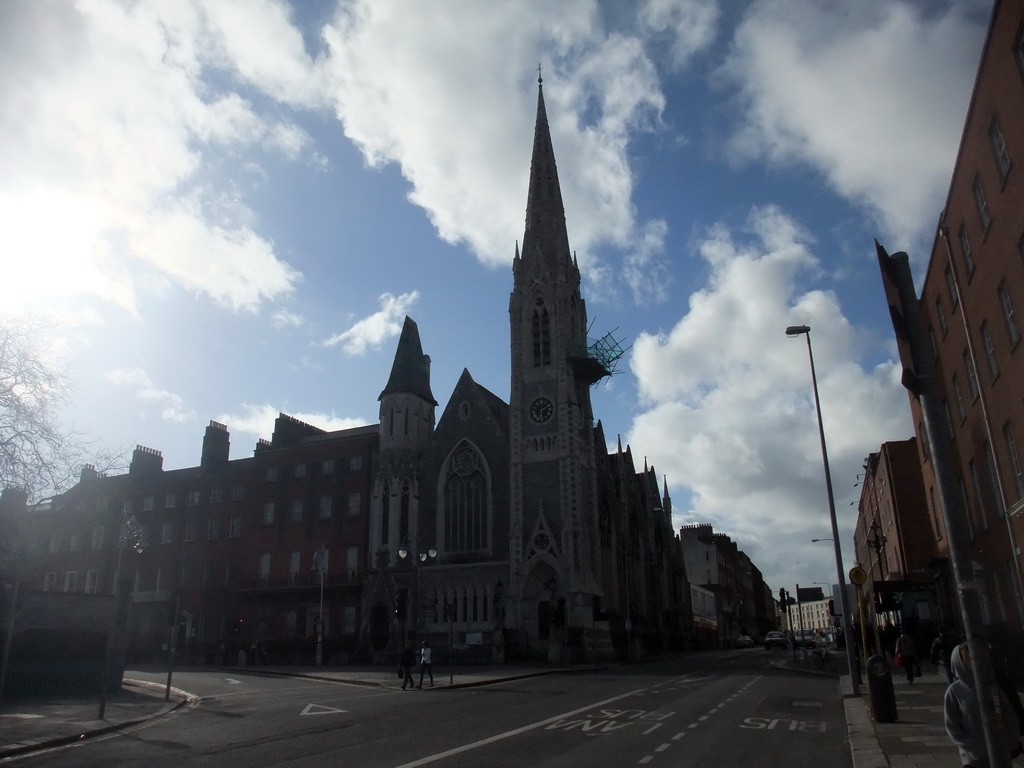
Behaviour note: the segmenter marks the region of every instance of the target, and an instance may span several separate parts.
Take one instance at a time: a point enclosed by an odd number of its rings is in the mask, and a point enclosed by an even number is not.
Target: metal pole
[[[98,719],[104,719],[109,680],[109,669],[112,660],[116,635],[118,627],[118,615],[121,565],[124,547],[119,530],[118,547],[118,555],[114,574],[113,587],[113,593],[114,597],[111,624],[105,650],[104,664],[101,673],[101,687]]]
[[[850,629],[850,617],[847,608],[847,592],[832,484],[825,437],[809,330],[805,334],[806,336],[812,377],[812,381],[819,431],[828,498],[838,584],[839,588],[839,603],[843,624],[844,641],[846,645],[846,653],[852,684],[852,692],[855,697],[860,695],[859,686],[860,680],[859,667],[853,652],[853,644]]]
[[[181,594],[179,589],[176,593],[174,609],[170,624],[168,652],[168,670],[165,691],[165,701],[169,701],[172,684],[172,678],[175,662],[177,637],[179,627]]]

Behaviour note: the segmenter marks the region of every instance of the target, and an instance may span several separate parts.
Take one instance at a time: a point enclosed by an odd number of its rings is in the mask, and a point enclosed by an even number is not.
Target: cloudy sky
[[[163,452],[165,469],[197,465],[205,426],[212,418],[229,425],[233,458],[248,456],[281,411],[328,429],[373,423],[405,314],[418,322],[436,396],[444,405],[463,369],[504,400],[509,394],[508,306],[512,257],[523,230],[539,62],[572,243],[581,264],[594,336],[613,330],[631,346],[617,375],[594,388],[595,410],[613,444],[620,438],[669,481],[678,523],[708,522],[734,538],[774,587],[836,581],[831,546],[809,540],[831,536],[806,342],[784,336],[788,324],[810,325],[847,569],[862,462],[883,442],[913,435],[873,252],[874,237],[923,266],[945,195],[991,7],[981,0],[637,0],[508,0],[321,0],[6,0],[0,7],[0,312],[50,317],[54,349],[70,367],[77,386],[67,424],[104,447],[148,446]]]

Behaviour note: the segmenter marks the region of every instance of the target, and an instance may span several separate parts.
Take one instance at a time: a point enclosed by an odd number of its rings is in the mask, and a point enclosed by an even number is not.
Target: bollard
[[[887,661],[883,656],[876,655],[867,660],[867,673],[870,704],[873,719],[877,722],[889,723],[897,721],[897,711],[891,671]]]

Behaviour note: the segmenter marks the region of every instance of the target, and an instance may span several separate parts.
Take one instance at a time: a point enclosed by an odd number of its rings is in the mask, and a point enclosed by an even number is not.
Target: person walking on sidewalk
[[[415,684],[412,675],[412,669],[415,663],[415,653],[411,641],[407,641],[405,648],[400,658],[399,667],[403,674],[402,690],[406,690],[407,684],[410,691]]]
[[[903,667],[908,682],[913,683],[917,666],[919,663],[914,642],[911,636],[904,630],[897,639],[895,647],[895,657],[897,665]]]
[[[429,674],[430,682],[430,687],[434,687],[434,681],[432,671],[431,649],[428,642],[423,641],[421,649],[420,672],[420,676],[418,688],[422,690],[424,675],[425,673]]]
[[[958,749],[962,765],[974,768],[988,768],[989,762],[985,734],[982,724],[979,700],[971,669],[969,645],[965,642],[956,646],[951,656],[950,665],[956,680],[947,688],[944,699],[944,722],[947,733]],[[1000,739],[1011,759],[1021,754],[1021,729],[1006,694],[997,686],[993,686],[993,694],[998,697],[996,716]]]
[[[930,660],[932,664],[941,668],[945,674],[947,685],[952,683],[955,679],[950,666],[950,658],[953,650],[959,643],[946,626],[940,626],[937,637],[933,641],[930,648]]]

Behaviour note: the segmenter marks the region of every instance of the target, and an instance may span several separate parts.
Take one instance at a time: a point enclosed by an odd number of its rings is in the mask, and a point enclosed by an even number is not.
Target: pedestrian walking
[[[415,653],[411,641],[407,641],[399,662],[399,670],[402,674],[403,678],[402,689],[406,690],[407,684],[410,691],[415,684],[412,674],[412,669],[415,663]]]
[[[905,630],[899,636],[896,642],[895,649],[895,656],[896,664],[905,670],[907,681],[912,684],[916,673],[919,662],[917,656],[916,648],[912,637]]]
[[[965,642],[957,645],[951,655],[950,665],[955,678],[954,682],[947,688],[944,699],[944,722],[947,733],[958,749],[962,765],[974,768],[986,768],[990,765],[985,735],[982,724],[979,698],[971,670],[969,645]],[[995,710],[999,740],[1012,758],[1021,754],[1021,730],[1013,711],[1010,701],[999,686],[993,686],[991,694],[997,698]]]
[[[931,644],[929,654],[930,662],[944,673],[947,685],[952,683],[955,679],[950,666],[950,658],[953,650],[959,643],[946,626],[939,626],[938,635]]]
[[[434,687],[434,681],[432,671],[431,649],[429,643],[423,641],[421,645],[420,676],[418,688],[422,690],[424,675],[425,673],[429,674],[430,682],[430,687]]]

